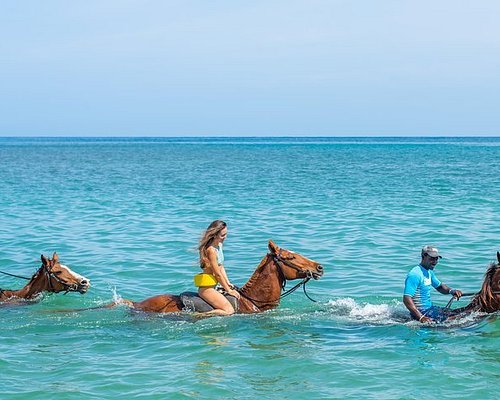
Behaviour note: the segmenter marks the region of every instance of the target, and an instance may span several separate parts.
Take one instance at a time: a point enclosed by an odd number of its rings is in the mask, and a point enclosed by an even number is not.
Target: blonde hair
[[[200,240],[198,249],[200,257],[200,267],[203,269],[205,265],[208,265],[209,263],[207,252],[207,249],[210,245],[214,239],[223,229],[227,227],[227,225],[224,221],[220,220],[212,221],[206,230]]]

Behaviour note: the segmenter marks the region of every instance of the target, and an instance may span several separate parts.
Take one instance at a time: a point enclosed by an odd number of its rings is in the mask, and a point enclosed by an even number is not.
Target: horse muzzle
[[[82,294],[86,293],[90,287],[90,281],[86,279],[83,279],[77,284],[76,291]]]
[[[323,275],[324,273],[324,269],[322,265],[318,264],[317,268],[316,266],[316,271],[311,271],[312,278],[315,280],[316,280],[320,279]]]

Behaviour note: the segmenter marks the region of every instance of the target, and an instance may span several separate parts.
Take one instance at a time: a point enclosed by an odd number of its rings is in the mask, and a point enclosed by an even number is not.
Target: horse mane
[[[41,265],[32,276],[27,285],[31,284],[38,278],[42,271],[43,267],[43,265]]]
[[[491,263],[488,269],[485,274],[484,280],[480,291],[476,295],[472,301],[472,303],[482,311],[486,311],[487,312],[493,310],[494,308],[492,304],[494,299],[494,294],[491,285],[494,276],[499,265],[500,264],[495,263]]]
[[[268,259],[270,255],[266,254],[260,262],[256,269],[248,281],[238,290],[244,294],[248,291],[249,288],[253,287],[254,284],[262,272],[263,267],[267,264]]]

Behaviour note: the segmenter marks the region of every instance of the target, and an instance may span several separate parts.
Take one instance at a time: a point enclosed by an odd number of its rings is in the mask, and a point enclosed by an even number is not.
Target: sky
[[[500,2],[496,0],[467,1],[343,0],[306,0],[302,1],[244,0],[81,0],[0,0],[0,136],[408,136],[500,136]]]

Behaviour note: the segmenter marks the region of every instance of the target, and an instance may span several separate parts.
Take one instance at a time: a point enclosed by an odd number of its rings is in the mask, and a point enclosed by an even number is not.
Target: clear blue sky
[[[228,0],[172,1],[92,0],[78,1],[0,0],[0,136],[358,136],[404,136],[408,135],[471,136],[500,136],[500,0],[459,1],[351,0],[258,1]]]

